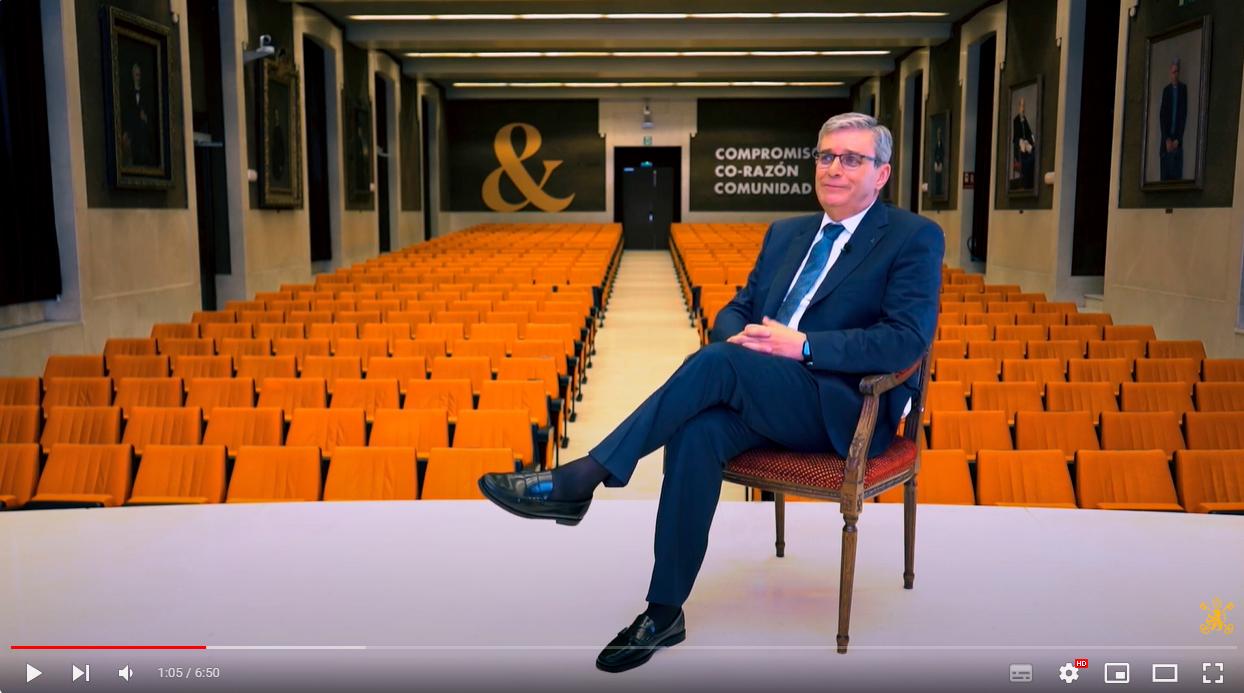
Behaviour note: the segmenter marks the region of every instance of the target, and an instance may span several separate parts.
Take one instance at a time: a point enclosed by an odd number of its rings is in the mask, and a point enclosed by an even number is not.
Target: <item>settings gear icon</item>
[[[1065,684],[1070,684],[1077,680],[1079,676],[1078,670],[1070,661],[1059,668],[1059,677]]]

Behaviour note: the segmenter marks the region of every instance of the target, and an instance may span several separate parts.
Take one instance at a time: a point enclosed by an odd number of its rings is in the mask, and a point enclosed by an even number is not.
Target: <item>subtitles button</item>
[[[1009,668],[1009,681],[1012,683],[1027,683],[1032,681],[1033,677],[1033,664],[1011,664]]]

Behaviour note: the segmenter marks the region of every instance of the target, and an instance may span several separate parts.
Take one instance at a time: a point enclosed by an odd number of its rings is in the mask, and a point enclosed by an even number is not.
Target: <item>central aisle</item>
[[[597,333],[597,349],[584,391],[584,400],[578,403],[578,420],[569,427],[570,446],[560,452],[563,463],[585,454],[637,407],[699,346],[697,332],[691,325],[680,291],[671,255],[668,251],[643,251],[629,250],[624,252],[606,317],[606,326]],[[595,495],[596,499],[658,499],[662,479],[661,464],[663,452],[658,450],[641,461],[628,487],[615,489],[600,487]],[[743,499],[742,487],[727,483],[723,490],[723,499]]]

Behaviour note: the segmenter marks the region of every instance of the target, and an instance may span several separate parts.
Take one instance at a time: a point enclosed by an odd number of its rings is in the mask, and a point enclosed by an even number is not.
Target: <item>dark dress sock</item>
[[[559,466],[552,470],[553,488],[549,496],[550,500],[565,501],[584,500],[592,496],[596,486],[610,476],[610,472],[589,455]]]
[[[677,617],[681,611],[681,607],[649,602],[648,608],[643,612],[652,619],[658,631],[669,627]]]

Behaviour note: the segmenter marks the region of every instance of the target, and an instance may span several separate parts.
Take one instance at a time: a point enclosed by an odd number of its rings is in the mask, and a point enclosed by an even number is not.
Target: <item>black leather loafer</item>
[[[563,525],[578,525],[591,503],[591,498],[573,501],[557,501],[549,499],[553,485],[551,470],[538,472],[498,473],[485,474],[479,479],[478,486],[484,496],[507,511],[524,518],[539,519],[552,519]]]
[[[652,619],[645,614],[638,616],[631,626],[621,631],[605,648],[598,657],[596,663],[597,668],[607,672],[616,673],[632,669],[646,663],[659,648],[670,647],[683,641],[686,636],[684,613],[680,611],[678,615],[666,629],[658,631]]]

